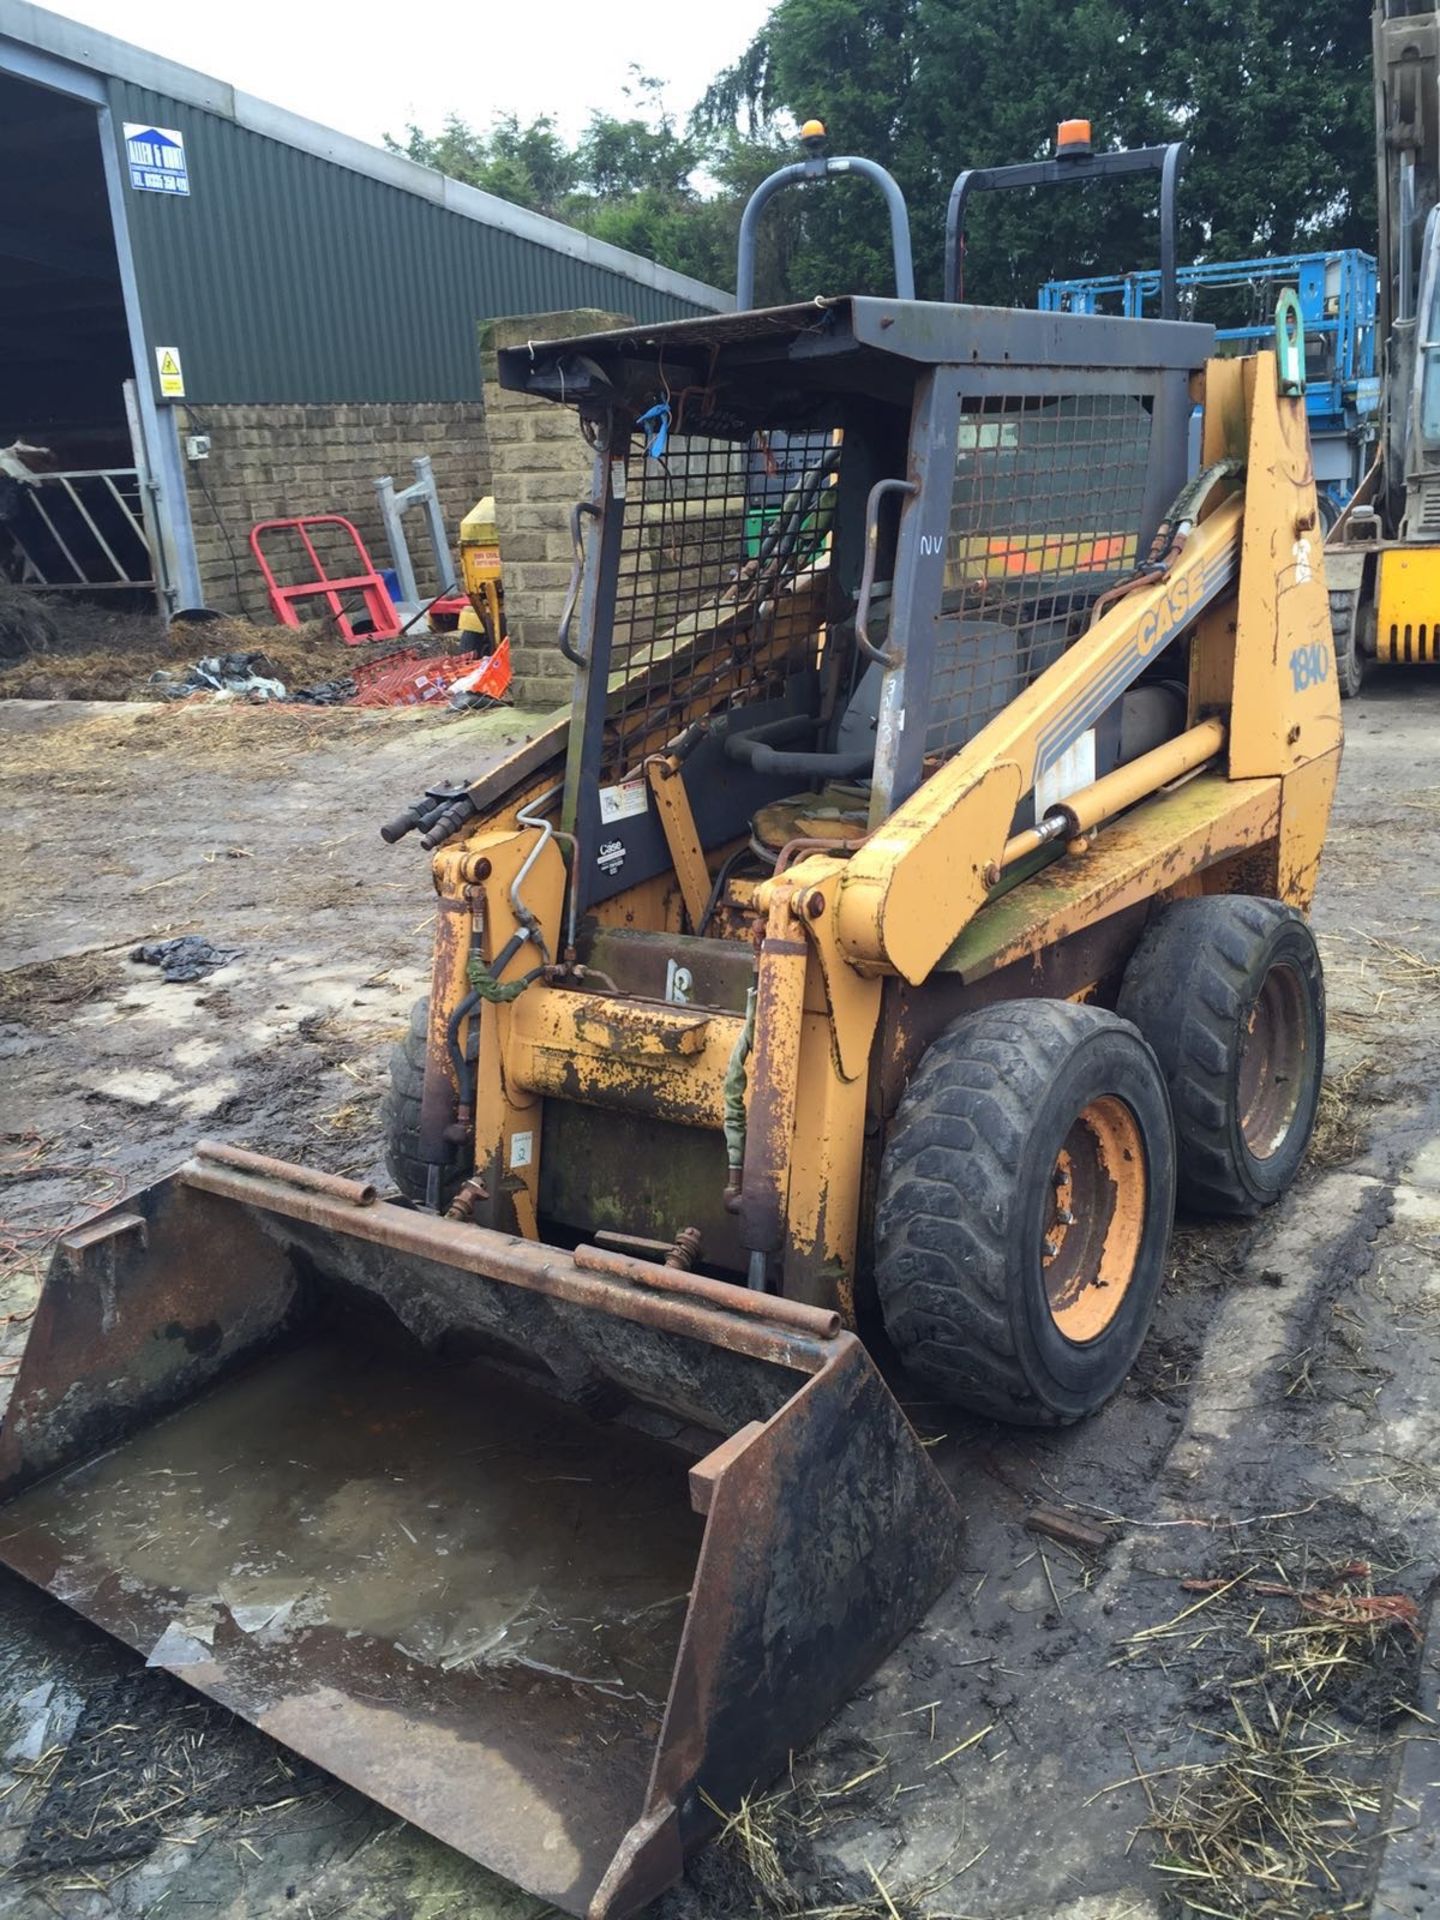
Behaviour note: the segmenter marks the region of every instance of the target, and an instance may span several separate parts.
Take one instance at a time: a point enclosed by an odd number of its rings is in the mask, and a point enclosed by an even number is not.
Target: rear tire
[[[1329,595],[1330,611],[1338,687],[1342,698],[1355,698],[1361,690],[1366,672],[1367,660],[1361,646],[1361,595],[1359,590],[1332,590]]]
[[[1175,1200],[1173,1133],[1163,1080],[1152,1053],[1132,1027],[1102,1008],[1036,999],[1003,1004],[962,1017],[931,1044],[901,1101],[882,1162],[876,1226],[876,1287],[887,1333],[909,1372],[943,1398],[995,1418],[1035,1426],[1073,1421],[1096,1409],[1119,1389],[1145,1337],[1162,1277]]]
[[[1181,1204],[1199,1212],[1251,1216],[1280,1197],[1300,1170],[1313,1129],[1323,1073],[1325,1005],[1322,963],[1310,927],[1299,912],[1277,900],[1244,896],[1214,896],[1178,902],[1166,908],[1135,949],[1125,973],[1117,1008],[1149,1040],[1165,1075],[1175,1119]]]
[[[427,1205],[428,1165],[420,1156],[420,1116],[426,1056],[429,996],[420,998],[412,1008],[407,1033],[391,1050],[390,1081],[381,1109],[386,1166],[401,1196],[418,1206]],[[451,1146],[441,1175],[439,1205],[442,1213],[458,1191],[466,1174],[465,1155],[460,1148]]]

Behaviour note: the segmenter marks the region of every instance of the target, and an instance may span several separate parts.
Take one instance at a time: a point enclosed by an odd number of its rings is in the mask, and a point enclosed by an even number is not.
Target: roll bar
[[[1160,173],[1160,311],[1162,319],[1178,319],[1175,206],[1184,145],[1178,142],[1167,145],[1097,153],[1061,151],[1052,159],[961,171],[954,182],[947,206],[944,285],[944,300],[951,303],[959,300],[960,260],[966,204],[971,193],[1012,188],[1060,185],[1153,172]]]
[[[741,220],[738,244],[736,310],[746,311],[754,306],[756,235],[760,213],[776,193],[789,185],[855,173],[873,182],[884,195],[889,216],[896,296],[907,301],[916,298],[909,219],[903,193],[894,177],[878,163],[859,156],[827,157],[816,149],[816,136],[805,139],[811,150],[806,159],[779,168],[760,183],[747,201]]]

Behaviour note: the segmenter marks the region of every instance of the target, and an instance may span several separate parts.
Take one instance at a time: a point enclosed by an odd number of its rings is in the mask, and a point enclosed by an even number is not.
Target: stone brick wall
[[[388,472],[400,489],[411,481],[411,457],[430,454],[454,551],[458,546],[458,522],[484,493],[494,493],[518,704],[545,707],[569,703],[573,672],[558,650],[556,634],[571,571],[570,511],[590,491],[593,456],[580,434],[575,410],[499,389],[495,354],[501,347],[631,324],[629,315],[583,310],[497,319],[481,329],[484,403],[429,403],[212,406],[180,413],[180,432],[210,435],[210,458],[187,466],[190,508],[206,604],[269,622],[268,602],[247,541],[257,520],[301,513],[339,512],[355,522],[378,568],[390,564],[372,482]],[[406,519],[421,590],[438,591],[420,514]]]
[[[499,388],[496,356],[499,348],[630,324],[630,316],[585,310],[502,318],[486,325],[481,337],[486,419],[491,453],[504,584],[507,627],[511,637],[517,701],[522,705],[552,706],[570,701],[573,671],[558,650],[556,635],[573,564],[569,516],[575,502],[591,495],[593,454],[582,438],[574,409]]]
[[[248,546],[250,527],[261,519],[304,513],[339,513],[354,521],[378,569],[391,564],[373,482],[388,473],[400,490],[413,481],[412,457],[430,455],[457,566],[459,521],[493,485],[484,406],[477,402],[211,406],[181,413],[180,432],[209,434],[212,452],[205,462],[186,463],[190,510],[206,604],[221,610],[245,612],[267,624],[271,617],[263,583]],[[422,514],[413,510],[405,520],[420,589],[430,595],[449,583],[437,579]]]

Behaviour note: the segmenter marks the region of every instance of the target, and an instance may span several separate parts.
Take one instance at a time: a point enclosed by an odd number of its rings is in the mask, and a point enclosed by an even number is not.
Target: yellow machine
[[[1320,963],[1306,922],[1340,758],[1339,710],[1303,400],[1281,395],[1274,355],[1211,360],[1208,328],[855,297],[628,329],[501,354],[502,382],[572,408],[596,458],[561,642],[576,667],[573,711],[479,781],[430,793],[392,824],[431,851],[437,917],[431,990],[396,1058],[387,1118],[394,1195],[213,1143],[171,1177],[61,1243],[0,1437],[0,1560],[385,1804],[574,1914],[631,1915],[678,1875],[687,1852],[815,1731],[927,1608],[956,1568],[961,1520],[869,1351],[885,1353],[928,1397],[1029,1424],[1077,1419],[1117,1390],[1147,1333],[1176,1206],[1248,1213],[1277,1198],[1302,1164],[1319,1096],[1325,1026]],[[1189,416],[1203,407],[1201,472],[1187,480]],[[852,168],[813,152],[784,178]],[[766,454],[763,528],[753,506],[757,447]]]
[[[502,568],[494,496],[487,495],[461,520],[459,534],[462,586],[471,606],[459,616],[459,630],[463,633],[488,637],[487,651],[495,651],[504,635],[501,601]]]
[[[1405,0],[1376,0],[1372,11],[1378,210],[1377,338],[1381,368],[1379,448],[1374,462],[1326,540],[1337,668],[1343,694],[1357,694],[1370,659],[1396,666],[1440,664],[1440,12]]]

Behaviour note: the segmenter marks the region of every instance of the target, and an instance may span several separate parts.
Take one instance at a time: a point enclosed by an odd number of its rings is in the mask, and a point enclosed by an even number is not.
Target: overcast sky
[[[501,0],[471,7],[452,0],[400,0],[400,5],[337,5],[335,0],[249,0],[224,7],[211,0],[164,8],[129,0],[44,0],[51,9],[378,145],[387,130],[399,138],[410,121],[434,131],[450,111],[481,127],[497,112],[515,112],[522,121],[547,112],[572,136],[582,128],[592,108],[620,111],[631,62],[665,82],[667,101],[682,118],[715,74],[738,55],[771,9],[767,0],[591,0]]]

